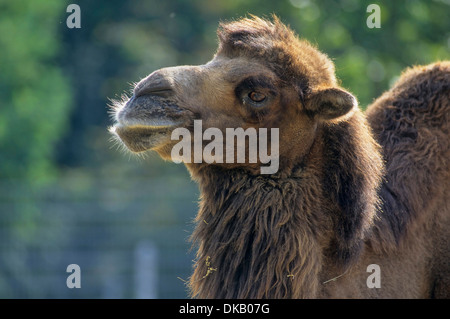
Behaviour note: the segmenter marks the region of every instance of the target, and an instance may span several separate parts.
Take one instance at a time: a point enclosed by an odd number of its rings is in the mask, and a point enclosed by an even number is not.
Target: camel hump
[[[376,139],[382,147],[386,168],[385,180],[380,191],[380,196],[383,203],[382,211],[387,212],[385,217],[389,219],[389,223],[397,240],[415,217],[421,214],[431,214],[430,210],[431,205],[437,201],[442,200],[450,185],[450,61],[445,61],[423,66],[415,66],[404,71],[393,87],[379,98],[367,109],[366,114]],[[441,213],[449,214],[449,211]]]
[[[450,108],[450,61],[444,61],[435,63],[425,66],[417,66],[406,69],[391,89],[386,92],[371,105],[368,108],[366,112],[369,122],[382,145],[393,144],[402,141],[406,138],[415,139],[417,133],[425,133],[423,129],[442,132],[448,136],[450,128],[449,116]],[[397,137],[393,140],[385,140],[388,137]]]

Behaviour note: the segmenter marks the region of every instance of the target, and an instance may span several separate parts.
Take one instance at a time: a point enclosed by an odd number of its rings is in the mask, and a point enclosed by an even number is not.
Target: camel
[[[173,129],[182,128],[193,134],[194,121],[202,120],[202,129],[215,128],[224,132],[228,128],[277,128],[279,133],[278,152],[279,168],[274,174],[261,174],[261,162],[206,162],[184,161],[193,179],[198,183],[201,193],[195,229],[191,238],[197,254],[193,273],[188,282],[191,297],[200,298],[450,298],[450,61],[408,68],[393,86],[363,112],[352,94],[337,83],[333,62],[314,46],[299,37],[276,17],[264,19],[253,16],[236,21],[221,23],[218,30],[219,46],[212,60],[203,65],[170,67],[155,71],[135,85],[132,97],[113,104],[115,125],[110,130],[131,152],[156,151],[163,159],[172,160],[172,148],[180,141],[172,138]]]

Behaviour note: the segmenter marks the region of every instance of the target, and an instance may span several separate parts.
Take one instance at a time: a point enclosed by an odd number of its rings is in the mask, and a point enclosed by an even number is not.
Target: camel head
[[[306,41],[301,40],[275,17],[272,21],[252,17],[229,23],[222,23],[218,29],[219,47],[212,60],[201,66],[182,66],[163,68],[155,71],[135,85],[132,97],[126,101],[116,103],[114,114],[116,123],[111,130],[132,152],[155,150],[165,159],[171,158],[173,148],[180,140],[172,138],[172,132],[177,128],[184,128],[193,134],[195,121],[201,120],[202,129],[215,128],[223,132],[225,142],[227,128],[256,129],[267,128],[270,136],[272,127],[279,129],[279,147],[280,167],[286,167],[297,161],[308,152],[313,142],[317,126],[324,122],[338,121],[357,106],[356,98],[337,85],[333,65],[329,58]],[[245,166],[251,170],[260,166],[248,162],[239,164],[220,163],[220,165]]]

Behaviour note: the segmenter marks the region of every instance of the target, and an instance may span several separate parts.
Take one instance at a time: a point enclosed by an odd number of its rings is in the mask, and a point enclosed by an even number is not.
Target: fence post
[[[145,240],[137,243],[135,250],[135,269],[134,273],[135,293],[135,297],[138,299],[157,299],[157,284],[158,271],[157,267],[158,261],[158,254],[156,245],[150,241]]]

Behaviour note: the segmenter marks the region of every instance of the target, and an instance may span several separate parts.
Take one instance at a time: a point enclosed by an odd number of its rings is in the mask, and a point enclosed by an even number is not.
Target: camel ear
[[[327,88],[315,92],[306,102],[306,107],[307,111],[315,117],[324,120],[329,120],[337,118],[346,114],[355,107],[357,106],[357,102],[355,97],[351,94],[343,89],[337,88]]]

